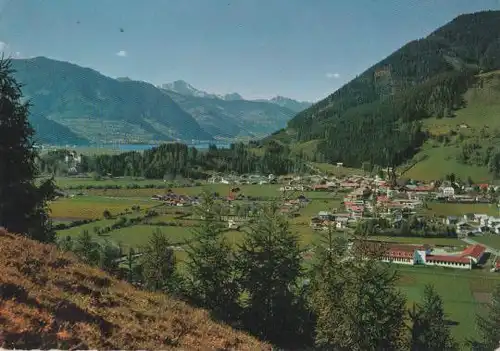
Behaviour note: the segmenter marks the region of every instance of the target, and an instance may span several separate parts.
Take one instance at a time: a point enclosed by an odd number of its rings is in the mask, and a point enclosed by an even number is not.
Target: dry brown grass
[[[9,234],[0,228],[0,347],[11,349],[89,349],[195,350],[271,350],[269,346],[243,333],[212,321],[206,311],[196,309],[164,295],[139,291],[130,285],[115,279],[99,270],[80,263],[73,255],[61,252],[51,245],[43,245],[20,236]]]

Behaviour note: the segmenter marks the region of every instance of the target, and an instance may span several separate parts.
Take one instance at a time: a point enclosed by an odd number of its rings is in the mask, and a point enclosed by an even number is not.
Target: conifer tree
[[[243,242],[239,248],[237,263],[241,274],[240,281],[244,296],[247,296],[244,309],[244,320],[247,330],[262,338],[283,346],[287,345],[297,345],[298,340],[292,338],[297,335],[297,300],[294,292],[299,281],[302,276],[302,259],[297,235],[291,232],[289,224],[283,216],[279,214],[277,206],[273,204],[264,208],[259,214],[259,219],[245,235]]]
[[[100,250],[100,254],[99,267],[104,270],[112,274],[117,274],[118,272],[119,264],[118,260],[121,258],[120,249],[106,240],[105,242],[101,244],[99,248]]]
[[[477,321],[480,333],[482,338],[480,344],[482,350],[497,350],[500,346],[500,285],[497,285],[492,294],[492,298],[489,307],[488,312],[484,315],[477,315]]]
[[[176,263],[174,253],[168,238],[158,229],[153,232],[153,233],[147,245],[140,249],[143,253],[140,259],[140,264],[142,267],[144,281],[146,288],[154,291],[159,290],[168,291],[172,284],[172,280],[175,275],[175,267]]]
[[[374,350],[402,350],[405,346],[405,326],[404,322],[405,306],[405,298],[395,286],[396,276],[390,266],[379,261],[381,254],[377,246],[373,247],[362,237],[357,240],[347,249],[345,244],[338,240],[328,239],[329,247],[320,251],[319,261],[316,267],[316,276],[313,283],[313,305],[317,315],[316,338],[316,345],[323,349],[366,351]]]
[[[52,179],[46,180],[38,187],[35,182],[38,172],[35,160],[38,155],[33,142],[34,131],[28,120],[29,104],[22,101],[21,87],[13,77],[10,61],[0,58],[0,225],[12,232],[26,235],[30,238],[44,242],[55,242],[55,233],[48,215],[47,202],[53,198],[55,187]]]
[[[454,341],[449,328],[446,323],[444,311],[443,302],[441,298],[434,289],[433,286],[427,285],[425,288],[422,304],[416,304],[410,312],[410,317],[412,321],[411,336],[411,350],[416,351],[430,351],[434,350],[453,351],[459,349],[458,344]]]
[[[76,239],[73,251],[86,263],[92,265],[98,265],[100,258],[99,245],[94,241],[90,233],[85,229]]]
[[[189,246],[188,251],[186,289],[188,297],[196,304],[212,311],[216,317],[228,320],[235,320],[239,311],[237,303],[239,292],[235,278],[234,252],[224,235],[224,227],[220,217],[220,206],[216,206],[216,202],[211,194],[205,191],[202,195],[202,201],[194,213],[201,218],[201,225],[194,231],[193,242]]]
[[[72,240],[71,236],[66,236],[65,238],[61,238],[58,242],[57,244],[58,248],[62,250],[63,251],[73,251],[73,245],[74,247],[73,238]]]

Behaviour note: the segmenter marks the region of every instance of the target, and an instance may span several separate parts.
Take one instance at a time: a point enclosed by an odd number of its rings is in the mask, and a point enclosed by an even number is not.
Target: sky
[[[500,11],[500,0],[49,0],[0,0],[0,51],[11,57],[27,58],[43,56],[92,68],[110,77],[128,77],[157,85],[181,79],[204,91],[221,94],[237,92],[247,99],[268,98],[278,95],[309,101],[315,101],[325,97],[362,72],[411,40],[422,38],[460,14],[492,9]]]

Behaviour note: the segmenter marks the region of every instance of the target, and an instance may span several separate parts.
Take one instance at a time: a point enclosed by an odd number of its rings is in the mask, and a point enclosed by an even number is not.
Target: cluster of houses
[[[243,175],[213,175],[207,180],[209,184],[219,184],[248,185],[248,184],[252,185],[275,184],[278,178],[271,174],[267,175],[267,176],[255,174]]]
[[[449,182],[445,182],[439,186],[434,183],[418,183],[412,184],[402,180],[395,186],[378,177],[351,176],[341,180],[331,177],[329,179],[323,178],[320,183],[309,186],[310,190],[344,192],[342,213],[331,213],[325,210],[313,217],[310,224],[315,229],[326,229],[331,226],[341,229],[345,228],[349,223],[354,223],[362,218],[371,218],[376,217],[389,219],[394,224],[402,220],[403,216],[414,214],[429,201],[445,201],[449,203],[490,203],[496,201],[495,197],[486,194],[499,190],[498,187],[486,184],[479,184],[475,186],[465,186]],[[478,214],[465,215],[463,219],[451,217],[446,219],[446,224],[455,226],[457,234],[461,236],[484,232],[492,232],[500,234],[500,218]],[[333,212],[338,212],[339,209],[333,209]]]
[[[172,206],[183,207],[188,206],[195,205],[199,204],[199,199],[197,196],[193,196],[183,195],[177,194],[170,190],[165,194],[161,194],[153,195],[151,199],[161,201],[168,205]]]
[[[500,217],[492,216],[485,214],[466,214],[461,217],[455,216],[449,216],[443,221],[448,225],[456,227],[456,231],[459,236],[464,237],[471,235],[476,235],[486,233],[491,233],[500,234]]]

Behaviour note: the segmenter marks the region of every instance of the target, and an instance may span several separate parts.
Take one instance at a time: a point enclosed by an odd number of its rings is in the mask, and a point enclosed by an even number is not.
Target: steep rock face
[[[0,347],[10,349],[91,349],[180,350],[207,349],[270,350],[269,345],[262,343],[247,335],[212,321],[206,311],[192,308],[167,296],[139,291],[128,284],[117,280],[97,269],[81,264],[72,254],[64,254],[51,245],[43,245],[20,236],[9,234],[0,228]]]
[[[49,119],[66,127],[73,133],[92,142],[135,141],[147,142],[154,141],[165,141],[175,139],[187,140],[191,139],[206,140],[211,139],[211,135],[203,130],[190,114],[186,112],[160,90],[148,83],[124,79],[116,80],[105,76],[91,69],[64,62],[49,59],[42,57],[24,60],[12,60],[15,78],[23,85],[23,93],[32,103],[31,112],[33,116]],[[46,135],[48,131],[40,129],[40,139],[52,139],[54,135]]]
[[[335,92],[295,116],[289,123],[285,133],[292,141],[303,142],[318,140],[318,149],[323,160],[331,162],[342,161],[358,166],[365,161],[382,165],[402,163],[416,152],[423,140],[416,122],[425,118],[435,116],[453,116],[453,111],[463,107],[461,97],[474,81],[470,77],[482,71],[500,69],[500,11],[487,11],[460,16],[423,39],[412,41],[371,67]]]

